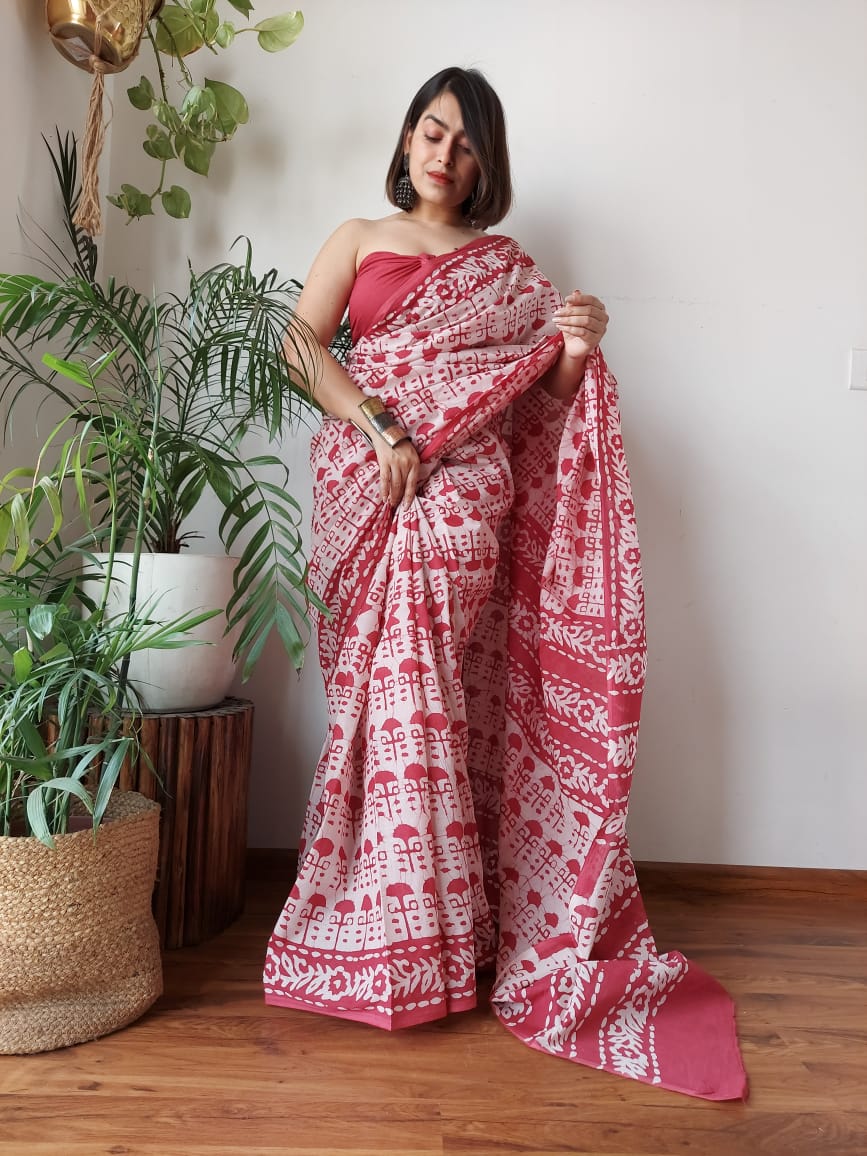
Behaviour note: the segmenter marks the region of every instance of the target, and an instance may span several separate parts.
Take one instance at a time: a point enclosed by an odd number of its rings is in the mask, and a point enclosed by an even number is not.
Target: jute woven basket
[[[159,805],[134,792],[115,792],[95,841],[91,829],[56,837],[54,851],[33,838],[0,837],[0,1054],[43,1052],[93,1039],[125,1026],[143,1014],[162,992],[162,971],[157,931],[150,907],[158,854]]]

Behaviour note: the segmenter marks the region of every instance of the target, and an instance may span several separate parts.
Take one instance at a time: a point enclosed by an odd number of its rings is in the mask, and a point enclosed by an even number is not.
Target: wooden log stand
[[[243,911],[247,825],[247,797],[252,748],[253,703],[228,697],[218,707],[186,714],[146,713],[141,720],[141,753],[136,763],[122,769],[120,788],[135,790],[161,803],[160,857],[153,909],[164,949],[195,945],[216,935],[230,925]]]

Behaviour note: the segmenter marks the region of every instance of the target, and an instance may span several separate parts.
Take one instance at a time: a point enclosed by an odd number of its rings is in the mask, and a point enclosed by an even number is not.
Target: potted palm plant
[[[248,454],[249,439],[274,440],[290,423],[313,411],[307,384],[287,368],[284,340],[313,349],[307,328],[293,315],[298,283],[280,279],[274,270],[256,275],[248,241],[240,264],[220,263],[200,274],[190,270],[186,292],[148,297],[112,279],[97,281],[94,243],[72,223],[77,200],[74,142],[59,140],[53,157],[63,196],[65,221],[72,254],[63,275],[51,280],[29,275],[0,276],[0,398],[9,413],[27,391],[54,397],[83,430],[93,461],[100,466],[112,452],[117,473],[112,488],[96,483],[80,494],[90,575],[99,583],[106,569],[105,545],[116,534],[112,565],[115,591],[134,563],[118,552],[140,529],[143,547],[134,574],[146,601],[161,597],[164,617],[179,618],[198,608],[225,608],[225,615],[203,624],[201,638],[214,644],[227,635],[223,657],[208,651],[186,651],[176,678],[156,650],[143,651],[151,665],[133,660],[131,678],[148,710],[196,710],[220,701],[234,677],[233,654],[247,678],[272,631],[277,632],[293,664],[300,668],[306,639],[308,600],[298,503],[286,489],[287,469],[274,451]],[[195,534],[188,521],[208,488],[223,509],[218,532],[229,557],[199,559],[184,549]],[[40,362],[33,352],[47,344],[59,354]]]

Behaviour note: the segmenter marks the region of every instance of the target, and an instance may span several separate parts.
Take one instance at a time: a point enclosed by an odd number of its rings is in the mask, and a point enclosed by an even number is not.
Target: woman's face
[[[405,149],[409,154],[410,177],[420,199],[445,207],[459,207],[472,193],[481,171],[464,132],[460,106],[454,95],[446,90],[438,96],[422,114],[414,130],[406,131]]]

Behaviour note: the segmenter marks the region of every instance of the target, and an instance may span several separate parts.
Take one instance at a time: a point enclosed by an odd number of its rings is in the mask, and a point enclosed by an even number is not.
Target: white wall
[[[3,126],[4,179],[0,183],[0,248],[5,272],[31,269],[25,238],[21,237],[17,218],[29,216],[44,227],[52,229],[56,222],[56,197],[50,161],[40,134],[53,137],[55,124],[63,131],[68,127],[81,135],[90,87],[90,77],[64,61],[51,44],[45,28],[42,5],[29,0],[16,0],[4,10],[4,34],[0,39],[0,92],[4,111]],[[35,236],[39,230],[28,224],[28,232]],[[77,110],[77,117],[70,119],[71,110]]]
[[[517,205],[506,226],[565,290],[578,285],[604,297],[613,319],[605,353],[619,378],[645,557],[651,664],[631,819],[634,853],[644,859],[864,868],[867,811],[866,394],[846,392],[848,349],[867,345],[867,75],[861,63],[867,36],[867,2],[856,0],[480,0],[305,0],[306,30],[282,56],[266,57],[245,37],[208,74],[237,82],[254,114],[206,183],[190,177],[195,216],[183,224],[160,217],[127,228],[115,218],[108,235],[107,266],[144,286],[175,283],[188,254],[199,266],[222,258],[235,235],[249,234],[260,263],[302,278],[326,233],[349,215],[382,215],[384,171],[407,103],[422,80],[446,64],[480,65],[501,94],[508,114],[517,189]],[[261,846],[294,845],[325,722],[314,651],[300,683],[274,648],[247,689],[258,705],[250,843]],[[140,122],[118,84],[112,150],[112,186],[141,174]],[[286,446],[296,492],[309,504],[305,438]],[[278,0],[257,0],[257,16],[282,10]]]

